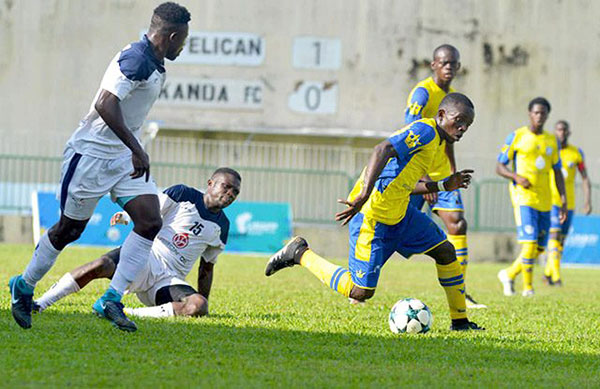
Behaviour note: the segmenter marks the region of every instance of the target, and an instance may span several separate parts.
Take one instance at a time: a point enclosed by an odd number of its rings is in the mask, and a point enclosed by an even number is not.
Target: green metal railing
[[[357,178],[342,171],[329,171],[325,170],[231,166],[240,172],[243,178],[240,199],[246,201],[287,202],[291,204],[295,222],[325,224],[334,224],[333,215],[342,208],[336,200],[347,196]],[[35,190],[55,191],[58,187],[62,158],[15,155],[0,155],[0,213],[26,214],[31,212],[31,192]],[[488,178],[472,182],[472,187],[462,192],[466,217],[471,231],[488,231],[493,232],[514,231],[514,222],[512,206],[509,198],[507,181],[499,178]],[[208,178],[218,166],[159,162],[153,162],[151,168],[152,175],[161,188],[180,183],[200,188],[204,187]],[[592,204],[600,204],[600,185],[594,185]],[[582,199],[580,186],[578,188],[578,199]]]

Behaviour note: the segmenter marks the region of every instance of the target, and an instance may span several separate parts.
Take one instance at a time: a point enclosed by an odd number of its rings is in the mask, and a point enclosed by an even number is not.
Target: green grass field
[[[40,386],[84,386],[150,387],[179,386],[228,387],[300,386],[305,387],[393,386],[480,387],[600,387],[600,270],[564,269],[565,288],[552,289],[535,282],[537,296],[530,299],[504,297],[495,276],[501,265],[491,264],[473,264],[467,278],[470,292],[491,308],[472,312],[471,319],[488,329],[483,333],[450,333],[444,292],[436,280],[435,266],[430,262],[390,260],[383,272],[376,295],[366,305],[355,306],[319,283],[309,272],[301,268],[286,269],[268,279],[263,274],[266,258],[223,255],[217,267],[210,302],[211,316],[198,319],[136,320],[140,330],[133,334],[120,332],[91,314],[91,305],[106,287],[107,281],[96,281],[80,293],[67,298],[42,314],[34,316],[33,329],[24,331],[11,318],[7,284],[9,277],[22,270],[32,250],[30,246],[2,245],[0,249],[0,281],[2,288],[0,295],[0,387]],[[423,299],[434,313],[433,330],[424,335],[393,335],[387,326],[387,314],[396,300],[409,296]],[[38,296],[68,270],[96,257],[102,250],[72,248],[64,252],[53,269],[36,289]],[[127,296],[125,304],[139,305],[134,296]],[[536,267],[535,280],[539,281],[541,269]]]

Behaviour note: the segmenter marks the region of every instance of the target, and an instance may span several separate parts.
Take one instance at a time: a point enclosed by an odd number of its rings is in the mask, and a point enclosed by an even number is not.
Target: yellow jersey
[[[409,95],[405,112],[405,124],[409,124],[417,120],[425,118],[434,118],[437,114],[439,105],[447,93],[436,84],[432,77],[428,78],[419,82],[413,89]],[[438,155],[432,169],[428,174],[432,180],[438,181],[451,175],[452,171],[449,159],[445,151]],[[449,93],[455,92],[454,88],[449,87]],[[444,143],[444,151],[445,149],[445,140]]]
[[[500,163],[507,165],[512,162],[514,172],[528,179],[531,186],[527,189],[513,182],[511,190],[511,196],[514,206],[528,206],[543,212],[550,211],[552,206],[550,183],[550,173],[554,167],[560,167],[559,145],[555,136],[543,131],[539,134],[533,133],[528,126],[523,126],[507,136],[498,159]]]
[[[583,152],[578,148],[568,144],[566,147],[560,149],[561,169],[565,184],[565,189],[567,200],[567,204],[568,210],[575,210],[575,178],[577,170],[581,171],[585,169]],[[554,172],[552,171],[550,176],[551,180],[552,200],[552,204],[560,207],[562,203],[556,185]]]
[[[420,179],[429,172],[436,155],[445,152],[442,140],[436,128],[435,119],[422,119],[412,123],[391,135],[388,139],[398,153],[397,157],[390,158],[377,180],[369,198],[360,211],[366,216],[378,222],[389,225],[394,225],[401,221],[405,215],[411,193]],[[361,191],[363,187],[365,170],[364,169],[348,197],[348,201],[353,201]]]

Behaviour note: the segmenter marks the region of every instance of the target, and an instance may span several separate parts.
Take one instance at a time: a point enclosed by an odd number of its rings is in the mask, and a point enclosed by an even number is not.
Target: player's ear
[[[432,60],[430,64],[430,68],[433,70],[435,70],[435,66],[436,62],[435,60]]]
[[[207,182],[207,186],[208,188],[212,187],[214,182],[213,181],[212,179],[208,179]]]
[[[458,60],[456,70],[459,70],[461,67],[461,62],[459,61]]]

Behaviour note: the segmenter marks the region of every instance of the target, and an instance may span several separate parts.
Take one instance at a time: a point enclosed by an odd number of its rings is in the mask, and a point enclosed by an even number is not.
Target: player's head
[[[188,23],[191,19],[190,14],[186,8],[173,2],[165,2],[155,8],[152,16],[149,33],[153,33],[159,36],[165,42],[166,48],[166,52],[165,57],[170,60],[174,60],[180,53],[183,49],[189,30]]]
[[[433,58],[431,63],[431,67],[437,79],[449,84],[455,76],[461,65],[459,51],[454,46],[447,44],[443,44],[435,49],[433,53]]]
[[[569,123],[565,120],[559,120],[555,125],[555,134],[558,140],[561,144],[566,144],[571,133],[570,131],[570,127]]]
[[[528,107],[529,115],[531,126],[535,129],[542,129],[547,119],[551,109],[550,103],[543,97],[536,97],[529,102]]]
[[[471,124],[473,123],[475,114],[474,105],[468,97],[460,93],[449,93],[444,98],[439,105],[436,120],[437,123],[447,135],[447,142],[452,143],[460,140]]]
[[[225,208],[235,201],[240,192],[241,182],[241,176],[236,170],[225,167],[221,167],[214,171],[208,182],[207,188],[205,193],[212,207],[219,209],[223,209]]]

